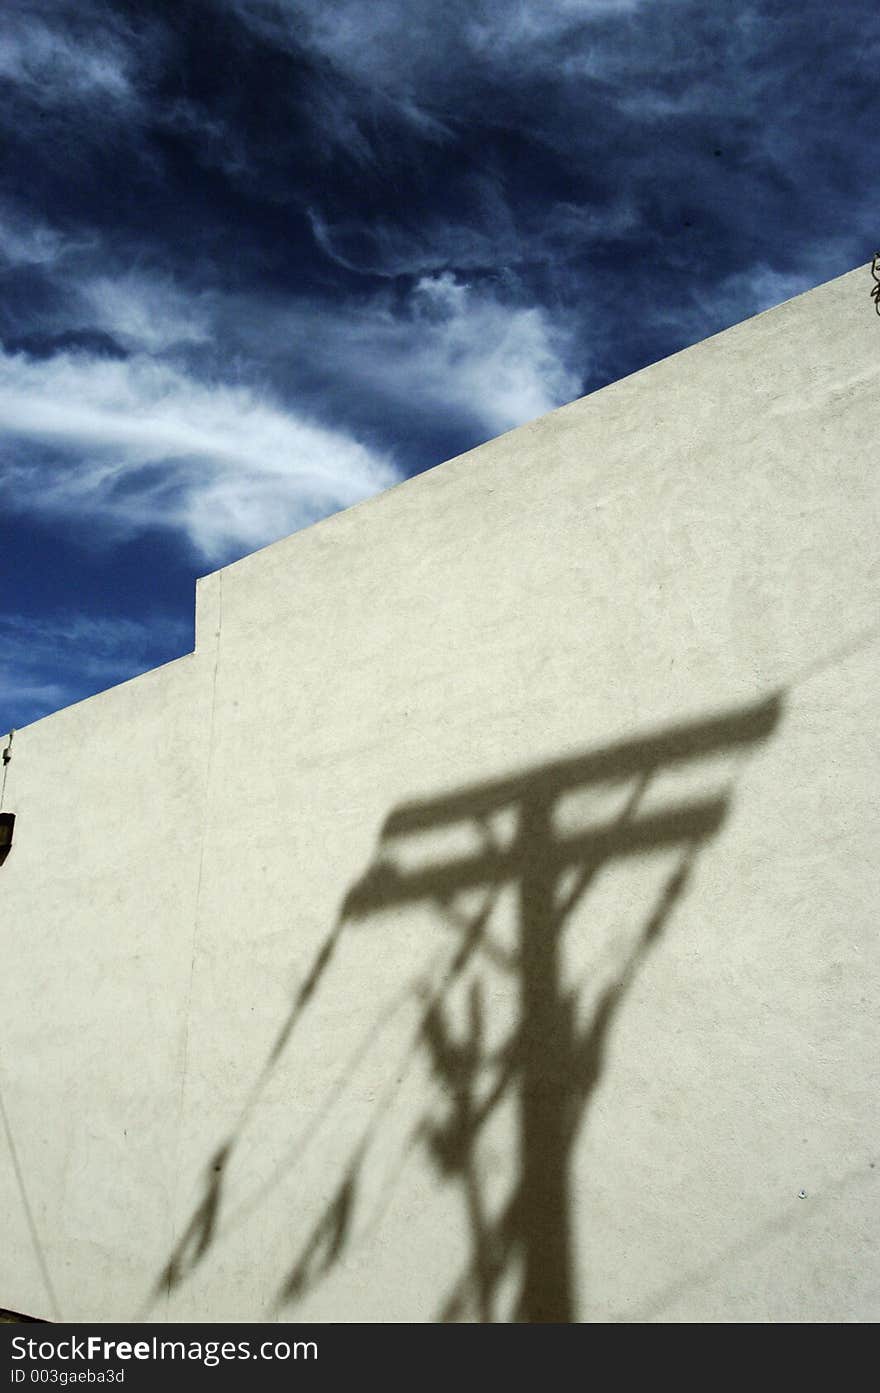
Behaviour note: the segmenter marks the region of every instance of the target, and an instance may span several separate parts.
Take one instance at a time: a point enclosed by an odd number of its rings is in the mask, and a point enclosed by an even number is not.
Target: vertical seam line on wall
[[[200,914],[203,871],[211,795],[217,682],[222,634],[222,570],[218,574],[218,606],[216,640],[211,689],[211,703],[201,832],[191,948],[191,960],[184,1016],[184,1041],[177,1113],[176,1161],[172,1187],[171,1250],[173,1254],[177,1238],[177,1193],[182,1151],[182,1135],[185,1094],[189,1057],[191,1011]],[[170,1303],[171,1287],[171,1275],[170,1270],[166,1283],[166,1307]]]

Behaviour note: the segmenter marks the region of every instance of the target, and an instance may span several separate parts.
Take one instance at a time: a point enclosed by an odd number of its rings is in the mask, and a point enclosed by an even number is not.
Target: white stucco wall
[[[878,607],[876,442],[880,436],[880,332],[864,267],[200,581],[195,653],[15,733],[3,806],[16,812],[15,846],[1,869],[0,1090],[1,1305],[54,1319],[869,1321],[879,1316],[877,1079]]]

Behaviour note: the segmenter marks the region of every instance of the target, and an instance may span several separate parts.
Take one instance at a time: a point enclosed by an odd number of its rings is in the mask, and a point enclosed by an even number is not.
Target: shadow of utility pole
[[[396,908],[433,905],[453,932],[453,951],[439,981],[418,980],[408,989],[420,1005],[413,1054],[421,1052],[438,1084],[443,1113],[438,1119],[430,1098],[410,1140],[427,1151],[440,1183],[458,1183],[466,1206],[470,1251],[463,1269],[437,1310],[436,1320],[570,1322],[578,1319],[577,1264],[573,1253],[571,1171],[574,1144],[602,1070],[609,1030],[645,955],[662,933],[686,888],[699,852],[721,829],[730,807],[731,787],[646,809],[646,795],[661,775],[755,747],[770,737],[779,723],[783,699],[777,693],[765,701],[397,807],[386,819],[371,867],[346,895],[337,922],[320,947],[232,1133],[207,1167],[205,1194],[163,1272],[158,1289],[178,1286],[227,1230],[221,1222],[222,1174],[264,1085],[329,971],[341,935]],[[654,902],[649,905],[611,984],[601,992],[585,1026],[578,1025],[581,988],[566,987],[561,958],[566,927],[605,866],[666,851],[673,863]],[[340,1180],[306,1237],[278,1293],[279,1308],[299,1301],[343,1258],[351,1244],[362,1170],[398,1082],[393,1079],[340,1167]],[[500,1208],[490,1205],[477,1151],[486,1124],[506,1100],[516,1107],[517,1129],[508,1196]],[[515,1023],[501,1043],[490,1047],[483,969],[503,972],[517,1001]],[[615,815],[571,833],[561,827],[564,799],[616,792]],[[466,834],[478,850],[405,869],[407,845],[436,846],[449,831]],[[516,895],[516,942],[501,946],[491,931],[500,894]],[[461,990],[467,973],[465,1033],[453,1027],[452,994]],[[249,1213],[294,1162],[292,1157],[238,1214]],[[514,832],[499,836],[499,818]]]

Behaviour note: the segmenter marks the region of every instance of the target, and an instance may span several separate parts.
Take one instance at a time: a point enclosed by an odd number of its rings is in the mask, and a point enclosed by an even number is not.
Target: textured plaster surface
[[[878,484],[880,336],[864,267],[200,581],[194,654],[16,732],[3,806],[16,812],[15,845],[0,873],[4,971],[0,980],[0,1212],[0,1305],[53,1319],[863,1321],[880,1315],[878,1047]]]

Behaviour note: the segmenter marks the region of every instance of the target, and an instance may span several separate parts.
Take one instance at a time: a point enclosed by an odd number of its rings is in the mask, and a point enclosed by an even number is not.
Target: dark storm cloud
[[[877,233],[872,164],[878,41],[873,6],[861,1],[713,5],[685,0],[304,0],[8,1],[0,21],[0,130],[6,151],[0,184],[0,411],[6,576],[51,600],[35,558],[52,535],[77,587],[75,556],[101,554],[107,581],[144,540],[182,595],[194,571],[228,559],[867,260]],[[148,614],[145,591],[131,582],[132,618]]]

